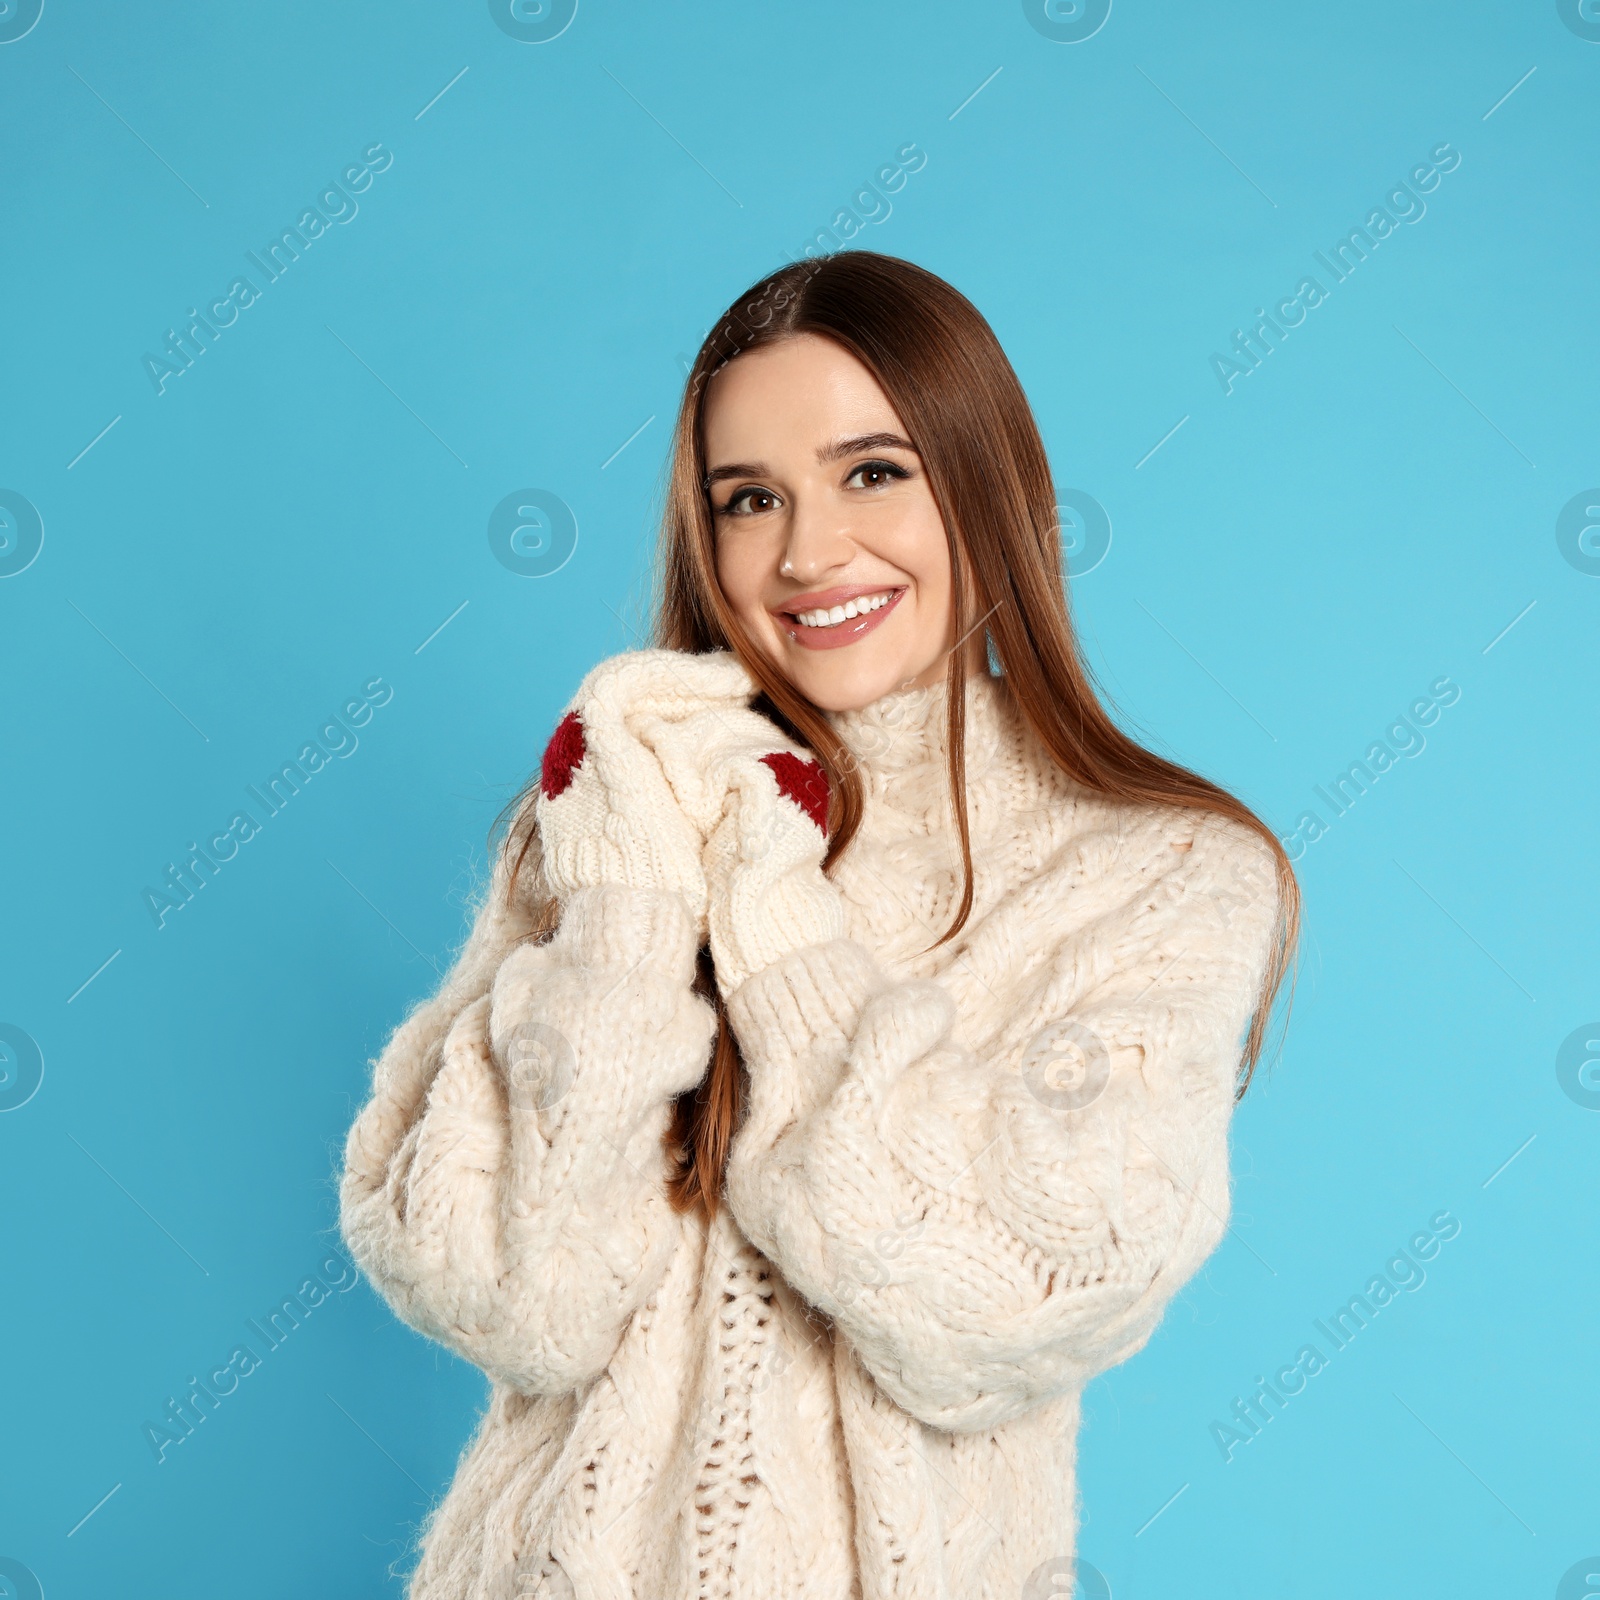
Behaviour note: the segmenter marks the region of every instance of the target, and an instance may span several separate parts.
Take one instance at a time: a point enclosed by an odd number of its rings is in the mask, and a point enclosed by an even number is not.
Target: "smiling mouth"
[[[891,586],[887,588],[801,598],[832,602],[828,604],[794,604],[774,613],[789,638],[795,643],[806,649],[827,649],[852,644],[885,621],[906,591],[905,586]]]

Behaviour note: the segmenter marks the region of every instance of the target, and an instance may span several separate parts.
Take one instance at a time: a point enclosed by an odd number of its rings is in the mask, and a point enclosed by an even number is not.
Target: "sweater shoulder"
[[[1257,828],[1218,811],[1174,804],[1123,800],[1090,791],[1064,779],[1051,801],[1047,848],[1035,851],[1033,867],[1007,886],[1007,896],[1018,893],[1035,904],[1046,884],[1062,889],[1060,911],[1047,921],[1061,921],[1069,940],[1109,917],[1119,923],[1132,921],[1149,934],[1162,929],[1163,942],[1265,946],[1278,920],[1282,901],[1277,852]]]

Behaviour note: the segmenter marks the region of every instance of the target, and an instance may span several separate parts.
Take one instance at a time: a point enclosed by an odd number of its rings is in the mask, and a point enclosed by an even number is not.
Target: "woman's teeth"
[[[891,591],[879,594],[859,597],[832,608],[818,609],[793,614],[796,620],[802,627],[813,628],[833,626],[879,609],[888,604],[895,596]]]

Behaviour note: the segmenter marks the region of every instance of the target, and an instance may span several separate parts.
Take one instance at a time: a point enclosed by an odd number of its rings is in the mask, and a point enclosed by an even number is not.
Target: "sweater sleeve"
[[[531,1395],[572,1392],[605,1370],[631,1314],[660,1285],[682,1221],[666,1200],[663,1139],[673,1097],[697,1083],[708,1062],[714,1017],[692,988],[697,937],[689,908],[675,893],[609,886],[575,891],[565,902],[559,928],[546,943],[531,937],[531,917],[505,906],[500,871],[461,956],[437,995],[414,1010],[375,1062],[372,1095],[348,1134],[341,1188],[341,1227],[354,1257],[401,1318],[480,1367],[494,1381]]]
[[[754,976],[730,998],[730,1017],[751,1073],[751,1106],[731,1152],[727,1193],[737,1221],[798,1291],[829,1317],[891,1400],[922,1423],[951,1432],[976,1431],[1004,1423],[1134,1354],[1149,1339],[1171,1298],[1222,1239],[1230,1210],[1227,1136],[1242,1038],[1273,941],[1278,900],[1272,852],[1253,832],[1224,818],[1190,816],[1079,840],[985,917],[941,980],[890,981],[864,947],[847,939],[801,950]],[[990,1038],[959,1042],[960,991],[982,985],[1006,1014]]]

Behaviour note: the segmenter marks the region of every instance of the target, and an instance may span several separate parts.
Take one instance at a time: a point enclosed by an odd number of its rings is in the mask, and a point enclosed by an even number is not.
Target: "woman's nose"
[[[807,510],[800,506],[792,516],[780,566],[782,574],[806,585],[815,585],[819,579],[848,565],[855,553],[854,544],[838,513],[822,508]]]

